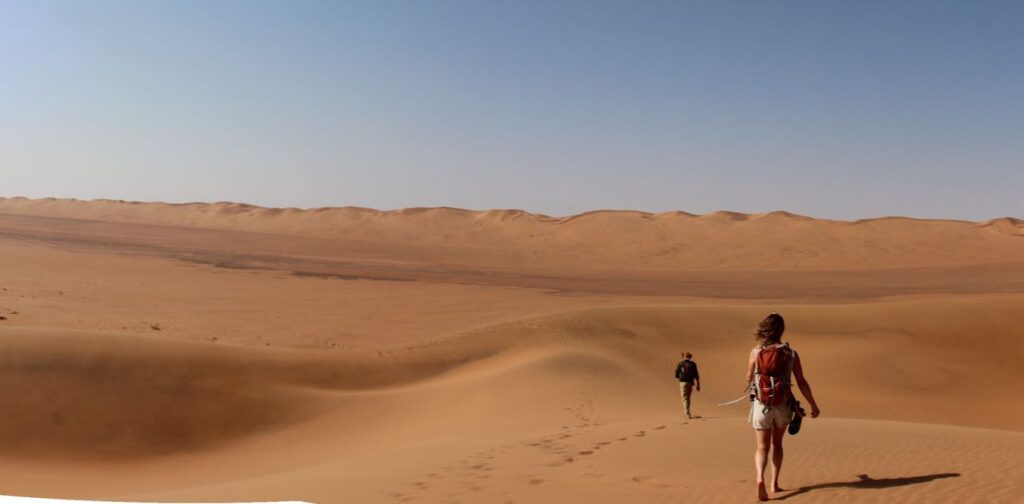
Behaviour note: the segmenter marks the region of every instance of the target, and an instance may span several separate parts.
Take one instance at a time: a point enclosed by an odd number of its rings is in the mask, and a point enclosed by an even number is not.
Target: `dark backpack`
[[[694,362],[690,360],[684,360],[677,366],[676,375],[677,380],[681,382],[689,382],[694,380],[695,376],[694,370],[695,366]]]

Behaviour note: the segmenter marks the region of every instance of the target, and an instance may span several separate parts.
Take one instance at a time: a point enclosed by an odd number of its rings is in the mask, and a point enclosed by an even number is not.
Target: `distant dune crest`
[[[516,209],[469,210],[447,207],[380,210],[358,207],[313,208],[268,208],[233,202],[168,204],[99,200],[0,198],[0,214],[292,235],[403,247],[407,255],[419,247],[435,247],[433,251],[423,250],[420,258],[437,263],[464,262],[495,267],[576,269],[697,270],[819,270],[939,266],[1020,262],[1024,256],[1024,220],[1008,217],[979,222],[888,217],[846,221],[819,219],[783,211],[754,214],[725,211],[696,215],[679,211],[655,213],[630,210],[597,210],[560,218]],[[444,247],[444,254],[432,257],[437,247]]]
[[[927,219],[899,216],[860,219],[849,221],[816,218],[781,210],[753,214],[723,210],[702,214],[696,214],[678,210],[659,212],[619,209],[598,209],[562,217],[530,212],[519,209],[498,209],[476,210],[452,207],[411,207],[393,210],[384,210],[354,206],[295,208],[264,207],[251,204],[225,201],[176,203],[151,202],[105,199],[81,200],[70,198],[52,198],[0,197],[0,210],[6,212],[42,215],[51,213],[70,218],[75,215],[63,215],[70,212],[84,212],[79,218],[86,218],[95,213],[116,213],[126,218],[139,212],[139,206],[149,212],[168,211],[179,213],[183,210],[204,214],[235,215],[251,215],[255,217],[273,217],[281,215],[318,215],[327,214],[379,216],[435,216],[456,217],[503,221],[521,219],[537,222],[563,223],[590,218],[612,215],[642,219],[688,219],[697,218],[741,221],[769,218],[784,218],[839,223],[853,223],[887,220],[972,223],[984,226],[995,225],[1024,226],[1024,220],[1012,217],[1000,217],[981,222],[943,219]]]

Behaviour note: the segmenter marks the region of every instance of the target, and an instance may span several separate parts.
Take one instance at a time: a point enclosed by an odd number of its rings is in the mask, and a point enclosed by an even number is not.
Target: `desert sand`
[[[590,503],[746,502],[754,500],[753,438],[745,404],[715,406],[740,396],[753,327],[769,311],[780,311],[787,319],[786,339],[799,351],[823,413],[789,439],[779,498],[796,502],[1019,502],[1024,488],[1024,222],[1010,217],[981,222],[887,218],[837,222],[779,212],[764,214],[600,211],[562,218],[511,210],[473,211],[445,208],[381,211],[361,208],[273,209],[230,203],[179,204],[0,198],[0,494],[108,500],[215,501]],[[694,394],[694,420],[686,420],[672,372],[680,352],[689,350],[700,365],[704,390]]]

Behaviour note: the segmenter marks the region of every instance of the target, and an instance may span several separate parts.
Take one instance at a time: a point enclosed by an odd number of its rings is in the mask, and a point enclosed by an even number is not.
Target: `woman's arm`
[[[814,418],[819,417],[820,411],[813,396],[812,390],[803,373],[801,361],[798,354],[794,352],[794,358],[795,356],[793,371],[799,388],[802,394],[810,404],[811,408],[811,417]]]

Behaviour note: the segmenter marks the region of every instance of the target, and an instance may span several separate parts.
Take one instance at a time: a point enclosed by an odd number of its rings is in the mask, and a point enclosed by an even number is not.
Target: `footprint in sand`
[[[578,455],[589,455],[593,454],[593,451],[591,450],[584,450],[578,452]]]
[[[538,478],[530,479],[528,483],[531,485],[537,485],[542,483],[546,480]]]
[[[635,432],[634,437],[642,437],[646,435],[646,432],[644,431],[640,431],[636,433]]]

